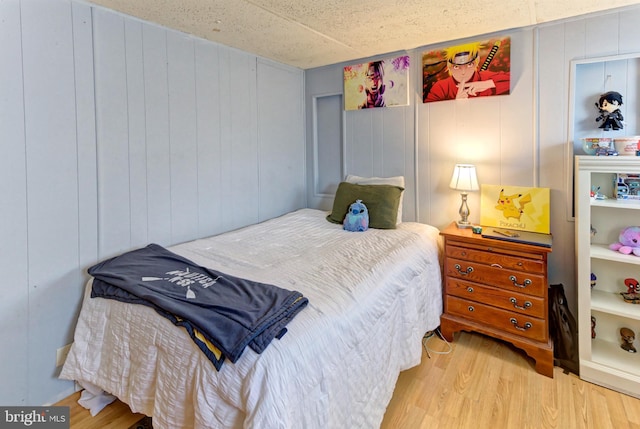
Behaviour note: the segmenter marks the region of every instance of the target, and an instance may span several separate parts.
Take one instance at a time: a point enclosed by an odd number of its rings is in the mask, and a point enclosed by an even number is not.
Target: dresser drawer
[[[446,245],[446,255],[453,258],[462,259],[469,261],[484,263],[497,266],[504,268],[541,274],[545,275],[545,266],[544,261],[534,257],[530,258],[499,253],[498,251],[493,251],[491,247],[486,247],[475,246],[479,248],[467,247],[460,247],[453,245]]]
[[[548,341],[548,328],[545,320],[490,306],[448,295],[446,295],[446,302],[447,314],[455,315],[502,331],[511,333],[537,341]]]
[[[481,263],[447,257],[445,264],[445,276],[484,284],[505,289],[509,291],[518,292],[545,298],[547,286],[545,276],[541,275],[507,269],[492,265],[486,265]]]
[[[500,289],[455,279],[451,278],[446,278],[446,293],[451,295],[489,305],[535,317],[541,318],[545,318],[546,301],[543,298]]]
[[[486,238],[467,229],[459,228],[453,222],[440,233],[444,237],[443,290],[444,309],[440,326],[443,337],[452,341],[454,332],[463,330],[483,333],[511,343],[524,351],[536,361],[536,371],[553,378],[553,344],[549,337],[547,260],[552,248],[521,243]]]

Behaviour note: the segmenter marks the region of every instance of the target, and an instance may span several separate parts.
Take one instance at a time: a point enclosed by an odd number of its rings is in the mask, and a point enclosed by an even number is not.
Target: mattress
[[[145,306],[90,297],[91,280],[87,285],[73,343],[60,377],[97,386],[128,404],[133,411],[152,416],[154,429],[201,428],[379,428],[400,371],[420,364],[421,340],[424,333],[437,327],[442,309],[439,230],[429,225],[406,222],[391,230],[370,229],[365,232],[348,232],[325,220],[326,212],[310,209],[302,209],[271,220],[220,235],[172,246],[170,250],[199,264],[231,275],[299,291],[309,300],[309,304],[287,326],[288,332],[280,340],[274,340],[260,355],[248,348],[236,363],[226,362],[218,372],[185,331]]]

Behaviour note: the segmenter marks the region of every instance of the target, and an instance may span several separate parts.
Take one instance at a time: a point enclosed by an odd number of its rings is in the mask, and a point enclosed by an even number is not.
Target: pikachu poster
[[[521,187],[515,186],[486,185],[482,184],[481,189],[481,216],[480,225],[549,234],[550,230],[550,188]]]

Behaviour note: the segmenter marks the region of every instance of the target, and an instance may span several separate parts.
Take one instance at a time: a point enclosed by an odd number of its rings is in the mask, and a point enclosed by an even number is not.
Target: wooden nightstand
[[[477,332],[506,341],[523,350],[536,361],[536,371],[553,378],[553,344],[549,335],[547,257],[552,248],[485,238],[469,229],[460,229],[453,223],[441,232],[444,238],[445,251],[444,260],[444,312],[441,318],[441,331],[446,340],[453,341],[453,334],[461,330]]]

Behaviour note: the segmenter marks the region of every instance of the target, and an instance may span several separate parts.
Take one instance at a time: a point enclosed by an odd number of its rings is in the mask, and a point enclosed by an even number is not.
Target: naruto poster
[[[511,45],[510,37],[504,37],[452,46],[442,49],[425,52],[422,57],[423,87],[423,103],[427,103],[447,100],[470,99],[481,97],[499,95],[506,95],[510,93],[510,57]]]

